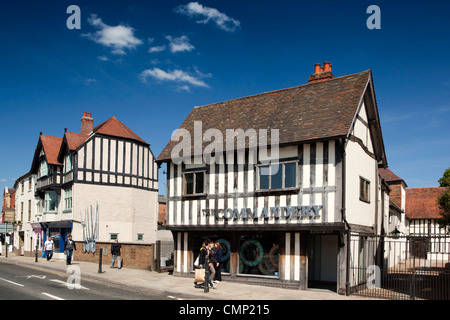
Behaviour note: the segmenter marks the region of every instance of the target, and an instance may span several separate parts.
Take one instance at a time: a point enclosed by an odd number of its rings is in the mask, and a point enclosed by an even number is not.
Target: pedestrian
[[[121,269],[122,265],[121,266],[120,252],[121,248],[121,244],[118,243],[118,239],[117,238],[111,246],[112,261],[111,268],[114,268],[114,264],[117,259],[118,263],[118,269]]]
[[[216,262],[214,250],[214,241],[212,241],[210,240],[208,247],[209,251],[208,252],[209,263],[210,275],[210,280],[212,283],[215,279],[215,275],[216,273],[215,268]]]
[[[72,255],[73,257],[73,251],[76,250],[76,245],[74,241],[73,242],[72,237],[70,234],[64,245],[64,252],[66,255],[66,265],[71,265]]]
[[[215,248],[214,252],[216,263],[214,267],[215,267],[215,283],[220,283],[222,280],[221,276],[221,272],[222,252],[222,248],[219,242],[217,242],[214,244]]]
[[[202,269],[206,269],[206,261],[207,257],[209,258],[210,251],[209,248],[209,243],[212,242],[208,239],[203,241],[202,246],[199,253],[199,268]],[[209,284],[211,288],[215,288],[215,287],[212,282],[210,276],[209,280]],[[197,287],[197,282],[194,281],[194,286]],[[206,283],[206,278],[205,281]]]
[[[48,261],[50,261],[53,255],[54,245],[53,239],[49,236],[45,242],[44,244],[44,248],[47,260]]]

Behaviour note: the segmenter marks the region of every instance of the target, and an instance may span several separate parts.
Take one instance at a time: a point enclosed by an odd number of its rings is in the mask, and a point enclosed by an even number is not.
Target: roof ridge
[[[307,86],[312,85],[316,85],[320,84],[327,83],[344,78],[353,76],[372,71],[369,69],[364,71],[348,75],[337,77],[324,81],[320,81],[312,83],[308,83],[291,87],[274,90],[269,91],[237,98],[232,99],[214,103],[204,105],[200,106],[195,106],[194,109],[196,108],[200,108],[212,106],[219,105],[223,103],[228,102],[240,100],[252,98],[264,95],[276,93],[290,90]]]

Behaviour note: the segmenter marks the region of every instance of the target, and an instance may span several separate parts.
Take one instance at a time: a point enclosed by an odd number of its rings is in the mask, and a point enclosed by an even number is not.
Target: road
[[[0,300],[173,300],[175,297],[154,293],[140,291],[107,283],[104,283],[90,279],[80,278],[76,279],[76,272],[71,274],[67,274],[50,271],[44,271],[30,267],[0,262]]]

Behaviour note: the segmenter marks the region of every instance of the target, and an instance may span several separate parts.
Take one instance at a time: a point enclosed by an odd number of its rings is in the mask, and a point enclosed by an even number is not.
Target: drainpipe
[[[347,245],[346,268],[346,281],[345,285],[346,289],[346,296],[350,296],[350,255],[351,253],[350,248],[351,232],[351,228],[346,218],[346,202],[345,204],[346,196],[346,161],[345,142],[345,138],[339,141],[340,150],[342,155],[342,177],[341,181],[342,185],[341,187],[342,197],[341,211],[342,221],[345,223],[347,235]]]

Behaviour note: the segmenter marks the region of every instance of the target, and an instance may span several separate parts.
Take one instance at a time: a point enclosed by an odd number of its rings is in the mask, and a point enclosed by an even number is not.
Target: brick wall
[[[146,270],[155,270],[154,265],[154,244],[125,243],[121,243],[121,258],[123,267]],[[83,252],[83,242],[76,242],[77,251],[75,253],[75,260],[99,263],[99,259],[100,249],[103,248],[102,266],[110,266],[111,264],[112,257],[110,249],[112,243],[108,242],[96,242],[96,249],[95,253],[88,253]],[[117,266],[116,262],[115,266]]]

